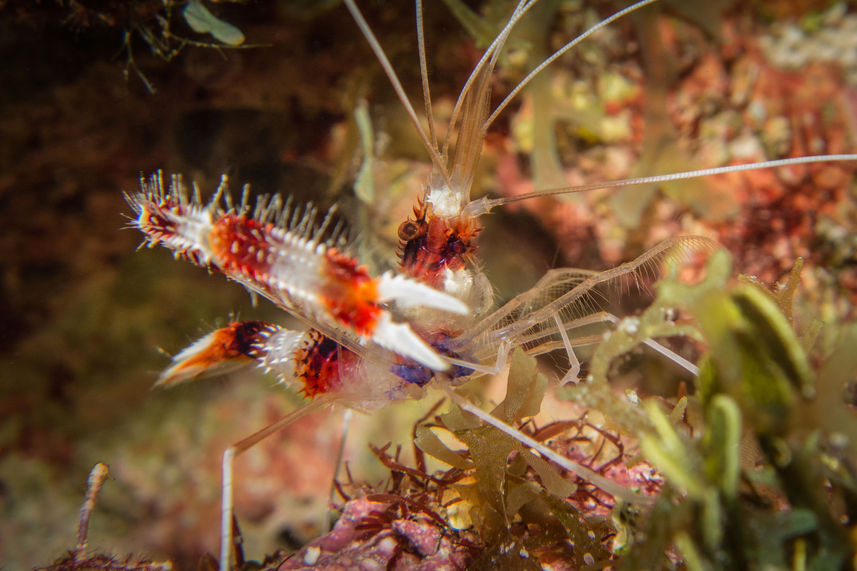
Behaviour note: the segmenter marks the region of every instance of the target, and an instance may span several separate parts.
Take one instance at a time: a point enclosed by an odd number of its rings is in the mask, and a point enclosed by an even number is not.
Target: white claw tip
[[[379,301],[394,301],[404,307],[418,306],[429,307],[462,315],[466,315],[470,313],[469,307],[459,299],[449,294],[440,291],[420,282],[404,276],[386,272],[378,280]]]
[[[412,330],[408,324],[397,323],[393,322],[389,313],[383,312],[371,338],[375,343],[400,355],[413,359],[422,365],[437,371],[446,371],[450,365],[429,345]]]

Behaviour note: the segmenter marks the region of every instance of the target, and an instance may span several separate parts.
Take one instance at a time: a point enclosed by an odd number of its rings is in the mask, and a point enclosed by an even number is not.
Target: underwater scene
[[[0,569],[380,569],[852,569],[857,563],[857,6],[825,0],[683,2],[679,0],[446,0],[442,2],[179,0],[6,0],[0,9],[0,269]]]

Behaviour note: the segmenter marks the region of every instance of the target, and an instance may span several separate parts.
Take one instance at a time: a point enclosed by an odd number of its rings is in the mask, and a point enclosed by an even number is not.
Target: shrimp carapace
[[[432,214],[429,203],[420,201],[414,209],[414,217],[406,219],[398,228],[400,267],[404,273],[433,287],[442,288],[444,283],[452,273],[463,270],[474,261],[473,256],[476,250],[476,238],[481,229],[474,218],[461,215],[452,217],[444,217]]]

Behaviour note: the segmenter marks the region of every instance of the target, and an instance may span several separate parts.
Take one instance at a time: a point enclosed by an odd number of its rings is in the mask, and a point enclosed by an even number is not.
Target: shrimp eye
[[[407,220],[401,224],[398,229],[398,235],[399,239],[405,242],[408,242],[426,233],[426,222]]]

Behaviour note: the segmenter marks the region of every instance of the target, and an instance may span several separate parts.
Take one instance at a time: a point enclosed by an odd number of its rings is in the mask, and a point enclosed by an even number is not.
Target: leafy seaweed
[[[841,390],[824,378],[825,365],[819,375],[812,370],[808,356],[792,326],[790,311],[782,310],[793,295],[794,286],[786,286],[779,297],[766,293],[759,284],[728,281],[731,263],[726,252],[716,252],[709,264],[708,278],[696,285],[686,285],[669,278],[659,285],[660,300],[667,300],[692,315],[708,347],[702,362],[697,395],[706,419],[697,438],[684,435],[653,400],[646,403],[646,410],[656,432],[643,440],[643,452],[665,475],[671,488],[677,489],[680,499],[662,497],[657,508],[668,512],[671,521],[683,522],[668,532],[679,556],[692,569],[796,566],[803,568],[841,568],[854,558],[854,547],[846,530],[854,515],[845,507],[854,493],[853,479],[837,475],[854,472],[854,457],[844,455],[842,431],[852,428],[855,419],[845,410]],[[837,420],[836,424],[807,424],[807,411],[814,409],[819,398],[824,400]],[[642,544],[630,561],[641,562]],[[791,277],[793,283],[799,271],[799,265]],[[652,518],[648,528],[657,529]]]

